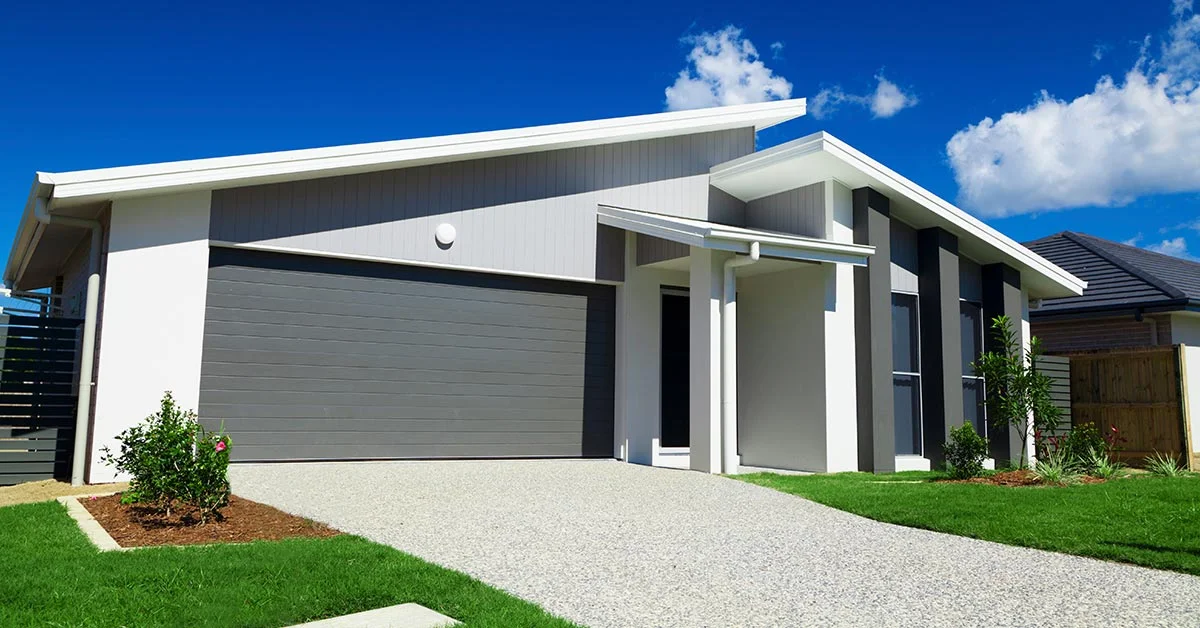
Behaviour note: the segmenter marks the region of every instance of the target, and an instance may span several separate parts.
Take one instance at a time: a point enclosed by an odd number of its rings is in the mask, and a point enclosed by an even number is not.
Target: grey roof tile
[[[1066,231],[1024,244],[1028,248],[1089,283],[1082,296],[1043,300],[1041,307],[1030,313],[1034,316],[1065,313],[1082,310],[1122,310],[1178,304],[1182,307],[1187,300],[1200,304],[1200,263],[1161,254],[1080,233]]]

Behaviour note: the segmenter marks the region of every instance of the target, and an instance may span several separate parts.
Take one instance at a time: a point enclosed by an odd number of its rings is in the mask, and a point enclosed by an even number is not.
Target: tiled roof
[[[1080,233],[1066,231],[1024,244],[1030,249],[1078,277],[1087,281],[1088,285],[1082,296],[1047,299],[1030,315],[1035,317],[1053,314],[1100,310],[1135,311],[1140,308],[1182,309],[1189,304],[1200,305],[1200,263],[1161,254]]]

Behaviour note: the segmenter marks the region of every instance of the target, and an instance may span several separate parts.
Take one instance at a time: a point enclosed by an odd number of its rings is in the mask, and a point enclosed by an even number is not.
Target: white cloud
[[[1155,252],[1186,259],[1192,259],[1188,251],[1187,244],[1183,236],[1170,239],[1166,239],[1156,244],[1150,244],[1144,247],[1148,250]]]
[[[1194,230],[1200,233],[1200,218],[1197,219],[1180,223],[1170,227],[1164,227],[1159,229],[1160,235],[1183,230]]]
[[[1143,234],[1139,232],[1134,237],[1125,240],[1121,243],[1129,246],[1137,246],[1144,238]]]
[[[777,41],[770,44],[770,48],[772,51],[772,59],[780,59],[782,55],[782,52],[785,46],[782,42]]]
[[[769,68],[760,59],[757,50],[751,41],[743,37],[741,29],[728,26],[717,32],[707,32],[684,38],[684,42],[693,46],[687,58],[687,66],[678,75],[674,83],[665,90],[667,110],[678,110],[760,102],[791,98],[792,84]]]
[[[914,106],[920,102],[916,96],[903,90],[895,83],[889,80],[881,72],[875,76],[877,83],[875,88],[870,94],[860,95],[846,93],[839,85],[823,89],[808,102],[808,113],[819,120],[834,114],[843,103],[868,108],[874,118],[890,118],[903,109]]]
[[[1099,79],[1093,91],[1068,102],[1044,92],[1029,108],[1003,114],[997,121],[989,117],[956,133],[947,144],[947,153],[958,184],[961,203],[982,215],[992,217],[1084,206],[1122,206],[1143,195],[1200,190],[1200,70],[1200,17],[1193,14],[1190,0],[1173,1],[1174,21],[1156,59],[1150,57],[1148,45],[1143,47],[1143,55],[1119,84],[1107,75]]]
[[[1101,61],[1110,49],[1110,46],[1106,44],[1096,44],[1093,49],[1092,56],[1095,62]]]

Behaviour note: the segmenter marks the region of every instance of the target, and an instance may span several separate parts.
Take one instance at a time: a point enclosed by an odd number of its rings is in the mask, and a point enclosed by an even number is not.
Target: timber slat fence
[[[0,315],[0,485],[9,485],[29,481],[70,476],[75,421],[77,368],[76,358],[82,321],[78,319],[15,315]]]
[[[1073,426],[1092,423],[1103,433],[1115,426],[1125,439],[1119,457],[1126,464],[1141,466],[1145,458],[1155,453],[1171,454],[1184,461],[1185,446],[1184,414],[1180,373],[1180,348],[1175,346],[1070,353],[1070,409]]]

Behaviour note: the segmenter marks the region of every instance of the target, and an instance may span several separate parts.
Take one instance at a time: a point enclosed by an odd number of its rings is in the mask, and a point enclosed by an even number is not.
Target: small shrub
[[[1112,460],[1107,452],[1103,450],[1094,450],[1090,453],[1085,466],[1087,474],[1102,479],[1112,479],[1124,473],[1124,465],[1119,462]]]
[[[162,399],[159,411],[117,437],[120,453],[114,454],[105,446],[101,460],[130,476],[130,487],[123,495],[122,502],[146,504],[168,515],[177,504],[195,508],[202,524],[211,516],[220,517],[219,509],[228,504],[230,490],[227,475],[230,441],[222,432],[209,432],[200,425],[194,412],[179,408],[169,391]]]
[[[1187,473],[1179,464],[1177,459],[1170,455],[1157,452],[1151,456],[1145,458],[1145,466],[1146,470],[1153,474],[1165,477],[1179,477]]]
[[[1061,486],[1076,484],[1082,479],[1077,462],[1072,461],[1063,451],[1056,451],[1037,461],[1032,472],[1039,481],[1045,484]]]
[[[944,444],[944,451],[946,463],[951,476],[957,479],[966,479],[979,476],[983,471],[983,461],[986,457],[988,452],[987,442],[982,436],[978,435],[970,423],[966,423],[950,430],[950,440]]]
[[[1074,427],[1068,432],[1061,436],[1051,438],[1053,451],[1063,452],[1071,462],[1084,465],[1090,460],[1093,452],[1107,450],[1107,443],[1093,423],[1084,423]]]

